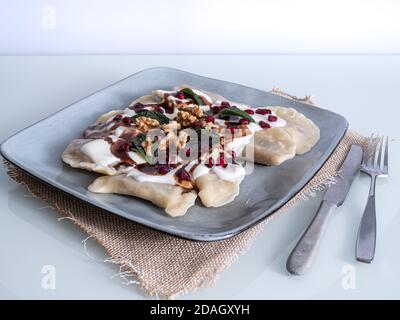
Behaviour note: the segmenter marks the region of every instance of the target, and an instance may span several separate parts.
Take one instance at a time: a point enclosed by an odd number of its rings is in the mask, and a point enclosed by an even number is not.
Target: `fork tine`
[[[371,151],[373,150],[374,138],[374,134],[372,133],[369,139],[367,149],[365,151],[363,159],[362,166],[367,166],[369,164],[371,157]]]
[[[377,136],[377,137],[374,156],[373,167],[376,169],[380,168],[382,156],[383,136]]]
[[[388,136],[386,136],[385,147],[385,151],[383,165],[383,169],[386,175],[388,172]]]
[[[369,167],[373,167],[376,153],[376,148],[378,140],[378,135],[376,134],[374,134],[372,139],[371,141],[371,145],[369,149],[367,162],[367,166]]]

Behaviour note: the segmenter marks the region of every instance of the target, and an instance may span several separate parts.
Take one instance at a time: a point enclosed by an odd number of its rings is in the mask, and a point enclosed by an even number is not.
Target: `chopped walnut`
[[[185,111],[179,111],[177,115],[177,120],[181,125],[183,127],[187,127],[194,123],[197,119],[198,118],[190,113],[191,112]]]
[[[203,117],[204,113],[203,109],[202,109],[198,106],[193,107],[190,111],[190,113],[191,113],[198,118],[199,118]]]
[[[167,124],[162,125],[161,127],[163,131],[167,133],[172,132],[177,132],[180,128],[181,130],[181,124],[176,121],[172,121]]]
[[[162,149],[166,149],[169,145],[171,145],[177,141],[177,137],[175,133],[174,132],[170,132],[160,141],[159,145],[159,149],[164,150]]]
[[[158,126],[159,126],[159,122],[155,119],[143,116],[139,116],[141,117],[136,118],[136,123],[139,129],[144,131],[148,131],[149,128],[154,128]]]
[[[184,131],[181,131],[178,136],[177,147],[179,149],[183,148],[187,145],[186,144],[188,138],[188,134]]]
[[[170,147],[174,146],[178,149],[185,148],[188,136],[187,132],[181,131],[178,136],[177,136],[175,132],[170,132],[160,141],[159,145],[159,149],[162,150],[168,148],[166,147],[172,148]]]
[[[145,151],[147,156],[151,156],[152,154],[152,144],[153,144],[152,140],[148,137],[146,137],[146,140],[141,143],[143,144],[141,144]]]

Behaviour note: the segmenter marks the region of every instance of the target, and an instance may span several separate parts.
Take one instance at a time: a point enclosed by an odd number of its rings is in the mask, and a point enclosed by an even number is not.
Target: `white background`
[[[0,0],[0,54],[95,54],[176,53],[259,53],[387,53],[391,54],[400,53],[400,1],[390,0],[324,0],[268,0],[148,0],[144,1],[132,0],[63,0]]]
[[[145,68],[157,66],[170,66],[203,75],[268,90],[275,86],[295,95],[313,94],[318,105],[340,113],[348,119],[352,129],[368,136],[372,132],[386,134],[391,138],[390,155],[390,178],[378,180],[377,191],[378,236],[376,259],[372,265],[357,263],[354,258],[355,238],[368,193],[369,178],[361,173],[356,179],[346,201],[331,221],[312,271],[302,277],[290,277],[285,270],[285,263],[288,255],[318,207],[321,195],[297,206],[272,222],[240,259],[221,275],[212,288],[199,290],[183,297],[205,299],[243,298],[264,299],[286,298],[383,299],[399,298],[400,290],[398,242],[400,226],[400,206],[395,200],[399,193],[400,161],[398,92],[400,81],[400,35],[400,1],[381,0],[351,1],[330,1],[184,0],[103,1],[97,0],[0,0],[0,55],[97,54],[88,56],[0,57],[0,100],[6,116],[0,117],[0,141],[69,104],[113,82]],[[63,298],[99,298],[124,299],[147,298],[137,285],[125,286],[116,275],[118,266],[102,262],[106,257],[104,250],[92,240],[88,242],[86,255],[81,242],[87,235],[67,220],[57,221],[58,215],[42,201],[30,196],[26,188],[11,181],[3,168],[0,173],[0,255],[6,263],[0,263],[0,298],[58,299]],[[42,288],[43,266],[55,266],[58,284],[53,291]],[[343,285],[348,268],[355,271],[355,286],[350,288]],[[132,54],[149,53],[153,55],[99,56],[103,54]],[[260,55],[232,55],[255,52]],[[171,55],[176,53],[188,53],[192,55]],[[193,55],[204,52],[211,55]]]

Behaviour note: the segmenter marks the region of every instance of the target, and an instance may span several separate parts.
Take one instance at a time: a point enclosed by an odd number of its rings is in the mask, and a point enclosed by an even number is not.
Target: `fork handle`
[[[367,203],[362,217],[358,232],[356,246],[356,259],[361,262],[367,263],[371,263],[373,259],[375,254],[376,240],[376,219],[375,196],[375,190],[376,176],[371,176],[371,185]]]

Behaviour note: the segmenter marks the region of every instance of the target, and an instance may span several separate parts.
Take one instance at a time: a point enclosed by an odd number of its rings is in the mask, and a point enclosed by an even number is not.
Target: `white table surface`
[[[266,90],[276,86],[295,95],[314,94],[316,103],[345,115],[353,129],[367,135],[372,132],[385,133],[395,140],[390,144],[390,177],[377,182],[378,237],[376,258],[372,265],[357,263],[354,258],[355,237],[368,192],[369,180],[365,175],[359,175],[355,180],[347,200],[331,221],[313,268],[307,275],[299,277],[289,275],[285,269],[286,257],[316,210],[321,195],[302,204],[276,219],[261,233],[247,252],[227,270],[223,271],[214,286],[185,295],[184,298],[217,299],[307,299],[400,298],[400,209],[399,198],[400,128],[398,95],[400,91],[400,56],[188,56],[151,56],[0,57],[0,141],[82,97],[144,68],[156,66],[169,66]],[[0,171],[0,298],[45,299],[83,298],[118,299],[142,299],[147,298],[136,285],[124,285],[119,277],[112,277],[119,271],[116,265],[101,262],[107,257],[104,250],[92,240],[87,240],[86,253],[81,242],[87,236],[68,220],[58,221],[56,213],[43,202],[30,196],[25,188],[10,180],[2,167]],[[42,268],[47,265],[54,266],[56,273],[56,286],[55,290],[42,288]]]

